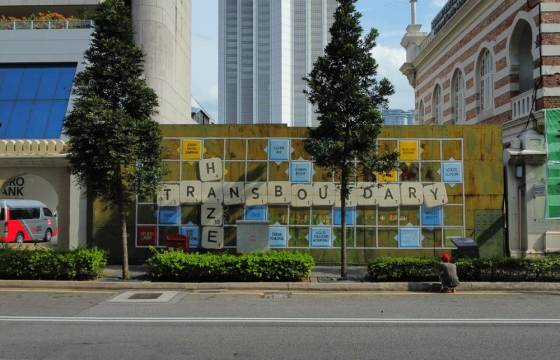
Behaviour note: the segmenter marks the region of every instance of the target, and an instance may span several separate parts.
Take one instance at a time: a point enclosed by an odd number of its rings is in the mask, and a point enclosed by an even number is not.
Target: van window
[[[17,220],[36,219],[40,218],[40,209],[38,208],[21,208],[19,209],[10,209],[10,218],[13,220]]]
[[[45,216],[52,217],[53,215],[50,209],[48,208],[43,208],[44,217]]]
[[[0,221],[5,220],[5,215],[4,210],[1,206],[0,208]]]

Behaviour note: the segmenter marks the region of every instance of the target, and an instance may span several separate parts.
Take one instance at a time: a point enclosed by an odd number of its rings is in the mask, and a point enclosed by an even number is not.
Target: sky
[[[395,88],[395,94],[389,98],[389,109],[414,110],[414,92],[407,79],[399,70],[406,60],[406,50],[399,45],[406,31],[406,27],[411,23],[410,0],[358,0],[355,7],[362,15],[361,24],[365,32],[375,27],[379,33],[377,45],[372,54],[378,64],[378,80],[386,76]],[[217,123],[218,119],[218,0],[192,0],[192,95]],[[421,31],[430,32],[430,23],[448,0],[418,0],[417,7],[417,24],[422,24]]]

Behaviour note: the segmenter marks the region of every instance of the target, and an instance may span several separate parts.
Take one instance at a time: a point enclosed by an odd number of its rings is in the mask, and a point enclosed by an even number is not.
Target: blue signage
[[[160,207],[159,210],[159,224],[178,224],[178,221],[179,207]]]
[[[270,139],[268,149],[268,157],[270,161],[289,160],[290,158],[290,144],[289,140],[285,139],[276,139],[274,140]]]
[[[246,207],[245,214],[245,220],[258,220],[263,221],[261,220],[266,220],[266,206],[253,206],[251,207]]]
[[[353,208],[346,208],[346,224],[349,225],[354,225],[355,221],[355,208],[351,207]],[[341,215],[341,209],[339,208],[335,208],[334,211],[334,217],[333,221],[334,225],[340,225],[342,224]]]
[[[304,183],[311,182],[311,162],[290,162],[290,181],[297,183]]]
[[[330,227],[311,227],[311,232],[310,247],[319,248],[330,248],[332,240],[331,229]]]
[[[195,248],[200,247],[200,228],[196,226],[181,226],[180,229],[180,234],[187,235],[189,236],[189,247],[191,248]]]
[[[269,246],[272,248],[282,248],[287,246],[287,231],[286,227],[269,227]]]
[[[420,228],[399,228],[399,247],[404,248],[420,248]]]
[[[421,208],[421,213],[422,225],[424,226],[428,225],[435,226],[441,226],[442,224],[442,208],[443,207],[439,206],[432,208],[427,208],[423,205]]]
[[[442,181],[449,183],[462,183],[462,166],[460,162],[442,162]]]

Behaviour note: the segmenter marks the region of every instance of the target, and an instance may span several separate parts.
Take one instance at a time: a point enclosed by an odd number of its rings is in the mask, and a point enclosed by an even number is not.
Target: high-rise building
[[[329,29],[334,21],[334,13],[338,4],[336,0],[219,0],[219,124],[245,124],[284,123],[290,126],[317,126],[317,119],[303,92],[306,83],[301,79],[310,72],[315,61],[323,52],[330,39]]]
[[[383,110],[382,116],[384,120],[384,125],[413,125],[415,120],[415,110],[410,110],[406,111],[398,109]]]

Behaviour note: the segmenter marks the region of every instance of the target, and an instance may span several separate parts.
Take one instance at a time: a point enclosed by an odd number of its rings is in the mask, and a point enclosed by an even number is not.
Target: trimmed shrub
[[[150,268],[148,274],[153,281],[207,282],[264,281],[301,281],[302,278],[310,276],[315,261],[308,253],[300,252],[277,251],[259,252],[244,254],[238,256],[224,253],[215,254],[211,253],[193,253],[187,254],[176,251],[168,252],[151,248],[152,256],[146,261]]]
[[[458,277],[460,281],[560,281],[560,257],[527,258],[526,259],[499,257],[478,259],[458,258],[453,261],[457,266]],[[368,263],[368,278],[374,282],[405,281],[438,281],[439,265],[441,261],[437,258],[430,258],[408,257],[398,258],[380,257]]]
[[[103,273],[104,268],[107,263],[107,251],[96,248],[98,247],[88,248],[81,247],[76,249],[68,250],[51,249],[39,248],[35,249],[22,247],[18,248],[12,248],[5,244],[0,247],[0,279],[47,279],[70,280],[84,280],[96,278]]]

